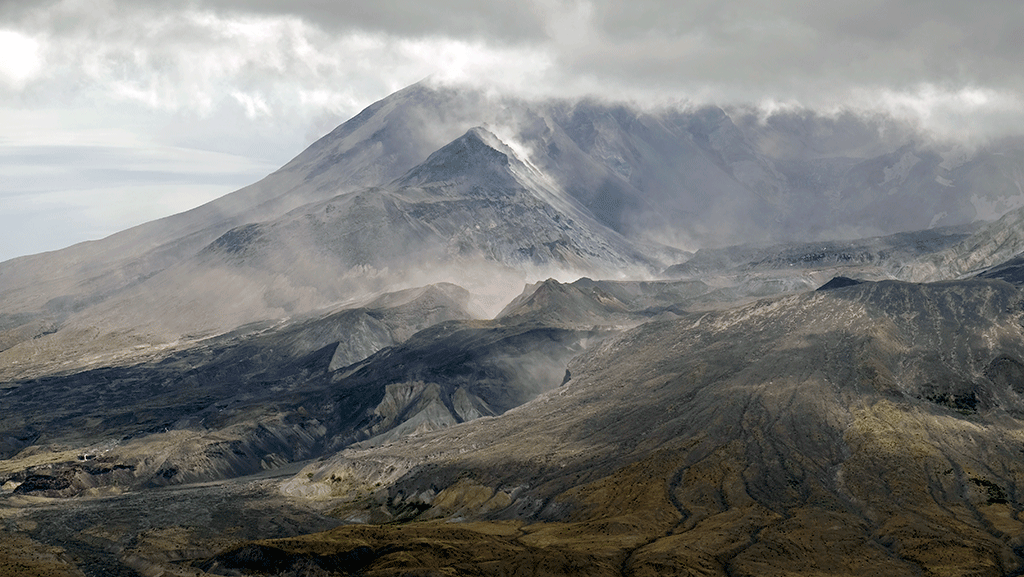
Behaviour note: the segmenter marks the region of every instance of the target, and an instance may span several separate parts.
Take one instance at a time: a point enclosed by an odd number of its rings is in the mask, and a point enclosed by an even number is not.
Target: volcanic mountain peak
[[[468,304],[471,295],[465,288],[454,284],[442,282],[430,285],[386,293],[372,300],[369,304],[364,305],[368,308],[390,308],[403,306],[413,303],[434,303],[442,301],[452,302],[464,307]]]
[[[585,325],[610,324],[616,321],[622,322],[629,311],[623,303],[599,289],[582,290],[574,284],[563,284],[552,278],[531,286],[526,286],[522,294],[507,305],[495,318],[520,322],[526,318],[532,321],[560,325],[581,324]]]
[[[474,127],[461,136],[433,153],[423,162],[395,182],[398,187],[421,186],[435,184],[465,183],[491,187],[521,186],[512,177],[510,166],[512,151],[495,136],[482,127]]]

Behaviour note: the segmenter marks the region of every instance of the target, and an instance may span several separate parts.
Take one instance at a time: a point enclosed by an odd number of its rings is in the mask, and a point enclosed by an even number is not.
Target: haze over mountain
[[[715,107],[653,108],[596,100],[528,100],[421,82],[389,96],[342,124],[267,178],[201,207],[92,242],[0,263],[0,516],[19,538],[16,559],[153,573],[387,574],[391,571],[511,572],[527,566],[536,574],[746,574],[903,572],[1013,574],[1020,566],[1017,433],[1024,389],[1019,261],[1024,250],[1024,140],[1004,139],[971,149],[937,142],[891,118]],[[198,526],[170,513],[148,527],[136,511],[175,493],[224,506],[223,521]],[[238,540],[291,537],[343,523],[411,520],[464,522],[346,530],[289,541],[237,544]],[[296,525],[237,529],[254,510],[280,511]],[[422,551],[395,556],[414,533]],[[113,529],[98,529],[107,513],[120,519]]]
[[[1022,203],[1020,170],[1024,149],[1019,141],[1007,141],[974,151],[915,144],[894,120],[885,140],[872,139],[887,121],[816,117],[810,113],[781,113],[759,123],[747,112],[706,107],[692,110],[643,110],[591,100],[530,102],[419,83],[382,100],[325,136],[281,169],[257,183],[197,209],[64,250],[10,261],[0,266],[5,314],[34,321],[42,330],[27,330],[34,337],[58,324],[65,330],[130,331],[141,344],[226,329],[245,322],[311,311],[357,294],[440,281],[466,282],[467,263],[483,266],[485,283],[510,268],[509,285],[486,304],[492,309],[516,292],[521,281],[557,276],[653,273],[685,259],[679,251],[735,243],[878,235],[990,219]],[[386,235],[357,234],[353,222]],[[499,188],[505,192],[480,199],[479,191]],[[512,206],[532,206],[522,217],[513,214]]]

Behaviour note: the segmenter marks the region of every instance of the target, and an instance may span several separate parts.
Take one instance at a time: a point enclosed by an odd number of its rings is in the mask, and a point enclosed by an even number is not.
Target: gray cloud
[[[335,2],[320,0],[301,0],[286,3],[274,0],[207,0],[200,5],[214,9],[241,14],[257,13],[283,16],[296,15],[334,31],[358,30],[384,33],[401,36],[443,36],[470,39],[484,38],[496,41],[510,41],[537,40],[544,36],[544,23],[540,15],[527,4],[497,0],[447,0],[443,2]]]
[[[595,3],[591,25],[593,37],[577,51],[561,53],[567,69],[584,70],[622,82],[652,81],[679,87],[706,85],[733,94],[754,98],[758,93],[777,98],[815,99],[818,93],[836,98],[856,87],[913,90],[924,83],[952,90],[969,87],[1019,91],[1024,87],[1024,69],[1018,63],[1024,48],[1024,6],[1018,2],[963,3],[906,0],[895,2],[809,2],[801,0],[779,0],[770,3],[749,0],[736,2],[647,2],[642,10],[634,10],[632,4]]]
[[[461,0],[338,3],[319,0],[196,0],[168,11],[166,3],[112,0],[103,3],[63,0],[34,5],[9,2],[0,5],[6,20],[57,41],[74,39],[85,44],[84,53],[102,55],[104,64],[130,78],[182,76],[179,54],[206,51],[235,53],[237,66],[223,71],[235,88],[247,89],[273,82],[304,83],[349,81],[388,88],[417,81],[425,71],[510,89],[521,88],[548,93],[610,90],[641,99],[657,94],[706,99],[796,101],[819,107],[856,99],[866,90],[899,93],[985,91],[991,94],[1024,94],[1024,69],[1018,61],[1024,50],[1024,4],[1013,0],[992,0],[970,3],[928,0],[816,2],[806,0],[670,1],[627,3],[610,0],[535,0],[528,2]],[[476,56],[478,65],[466,68],[465,60]],[[353,48],[353,39],[363,40],[362,50]]]
[[[329,30],[377,32],[398,37],[439,37],[541,46],[560,63],[559,76],[590,75],[615,82],[652,81],[681,88],[697,83],[734,86],[753,85],[770,92],[798,93],[800,87],[871,85],[902,89],[925,83],[954,88],[972,86],[1020,90],[1024,81],[1024,69],[1018,63],[1024,48],[1024,5],[1014,0],[971,2],[923,0],[826,2],[802,0],[678,1],[664,0],[630,4],[613,0],[508,2],[504,1],[449,0],[436,2],[339,3],[308,0],[284,3],[272,1],[208,0],[197,5],[238,14],[294,15]]]

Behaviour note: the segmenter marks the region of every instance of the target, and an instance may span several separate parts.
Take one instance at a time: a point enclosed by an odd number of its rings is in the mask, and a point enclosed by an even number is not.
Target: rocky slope
[[[7,382],[1,399],[4,409],[0,421],[0,477],[25,494],[75,495],[87,492],[208,480],[248,474],[319,454],[338,431],[330,428],[330,409],[323,409],[322,394],[332,371],[406,340],[416,332],[441,322],[472,317],[466,309],[470,294],[455,285],[435,285],[381,296],[364,305],[279,325],[271,324],[251,326],[187,347],[154,353],[145,361]]]
[[[587,348],[651,317],[652,311],[615,311],[576,322],[542,322],[546,317],[508,315],[496,321],[467,320],[468,292],[453,285],[435,285],[381,296],[361,306],[279,325],[256,325],[138,362],[10,382],[2,398],[6,410],[0,422],[0,484],[18,494],[63,497],[214,480],[250,474],[333,452],[356,443],[373,445],[508,411],[563,383],[568,362]],[[620,293],[664,299],[687,283],[644,283],[642,290],[623,282]],[[585,297],[600,303],[603,293],[591,292],[573,302],[586,310]]]
[[[994,224],[975,223],[956,227],[947,227],[869,238],[765,245],[753,244],[701,249],[684,262],[668,267],[663,273],[665,277],[701,281],[716,289],[690,302],[690,306],[719,307],[771,295],[805,291],[819,286],[836,276],[868,280],[903,280],[924,281],[960,277],[959,268],[950,265],[953,259],[947,255],[961,251],[964,244],[971,244],[987,254],[986,262],[995,262],[1002,253],[989,254],[995,246],[985,240]],[[1016,235],[1008,229],[1005,233],[1012,238]],[[946,260],[946,264],[933,264],[940,259]]]
[[[1000,218],[979,228],[976,232],[955,245],[908,264],[907,269],[912,280],[933,280],[941,278],[958,278],[972,275],[1011,259],[1024,251],[1024,240],[1020,231],[1024,231],[1024,209],[1018,209],[1006,213]]]
[[[601,325],[630,326],[662,316],[671,317],[683,311],[685,307],[713,292],[713,288],[698,280],[690,281],[595,281],[588,278],[582,278],[572,283],[563,283],[550,279],[525,287],[523,293],[511,301],[495,318],[505,323],[528,322],[554,326]]]
[[[564,386],[504,415],[372,449],[351,450],[309,469],[286,486],[287,492],[321,484],[350,499],[337,513],[354,519],[433,518],[491,520],[486,526],[409,526],[372,537],[352,528],[275,546],[291,552],[315,542],[321,550],[352,551],[355,543],[370,544],[364,574],[385,574],[384,566],[488,573],[531,563],[523,548],[544,546],[543,559],[563,559],[550,574],[580,574],[582,563],[595,575],[697,574],[716,575],[864,574],[1005,575],[1020,571],[1021,499],[1020,418],[1024,413],[1024,300],[1018,289],[1001,281],[973,280],[922,285],[893,282],[868,283],[758,302],[735,310],[688,315],[680,320],[647,323],[575,359],[569,366],[572,377]],[[424,555],[393,556],[388,552],[408,538],[422,544]],[[440,551],[452,546],[469,553],[446,561]],[[487,540],[498,540],[508,553],[485,553]]]
[[[17,487],[0,509],[25,536],[25,559],[56,544],[41,526],[81,554],[93,542],[109,547],[86,558],[188,574],[360,572],[367,575],[418,572],[645,575],[684,574],[731,575],[840,574],[1012,575],[1021,568],[1019,421],[1024,411],[1024,295],[1005,281],[980,279],[927,284],[866,282],[765,300],[738,308],[698,313],[661,309],[650,304],[702,294],[691,282],[636,283],[583,280],[567,286],[551,281],[532,286],[495,321],[445,321],[347,367],[329,368],[336,344],[288,363],[264,359],[281,374],[246,372],[241,359],[296,341],[315,348],[316,331],[264,331],[266,341],[221,357],[246,377],[266,384],[202,411],[206,433],[189,423],[86,453],[42,446],[5,462],[7,488]],[[11,499],[110,492],[112,487],[174,486],[282,466],[302,447],[324,456],[281,485],[289,507],[309,508],[308,527],[324,509],[349,522],[415,521],[386,527],[340,527],[324,534],[232,545],[228,536],[167,517],[148,529],[129,523],[100,540],[80,521],[73,533],[58,531],[58,509],[42,510]],[[89,511],[140,507],[150,490],[91,503]],[[418,291],[377,298],[377,311],[398,310],[432,291]],[[236,489],[196,485],[194,500],[222,499]],[[277,538],[303,532],[301,524],[262,534]],[[245,507],[279,507],[270,492]],[[94,383],[113,389],[128,383],[106,375]],[[222,519],[225,529],[248,514],[234,509]],[[244,436],[238,427],[254,421],[257,433]],[[308,378],[288,384],[300,365]],[[635,326],[617,336],[611,326]],[[167,560],[192,560],[189,568]]]

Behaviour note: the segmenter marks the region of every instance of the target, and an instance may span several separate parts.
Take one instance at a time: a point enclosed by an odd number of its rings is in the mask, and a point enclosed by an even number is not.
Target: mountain
[[[518,282],[524,272],[541,275],[590,273],[648,275],[661,265],[638,246],[599,223],[556,190],[543,187],[538,175],[485,130],[476,127],[431,155],[386,189],[365,189],[307,205],[271,220],[234,227],[215,239],[195,254],[88,307],[55,320],[24,313],[7,333],[12,345],[0,354],[12,365],[69,362],[67,351],[99,353],[136,346],[145,348],[222,332],[247,323],[302,314],[360,295],[455,278],[469,287],[500,303],[508,289],[500,281]],[[484,278],[474,283],[473,274]]]
[[[0,264],[0,571],[137,575],[510,574],[575,575],[1020,574],[1020,437],[1024,382],[1019,262],[1024,250],[1024,145],[1012,137],[970,149],[940,143],[889,117],[708,106],[642,107],[599,100],[525,100],[420,82],[373,104],[261,181],[194,210],[66,249]]]
[[[446,280],[460,273],[465,285],[467,268],[481,268],[508,275],[521,270],[624,271],[646,274],[657,264],[619,235],[593,221],[569,201],[530,184],[527,166],[492,146],[501,146],[494,136],[477,127],[443,147],[385,189],[369,189],[342,195],[296,209],[278,218],[231,229],[189,259],[140,286],[97,307],[97,315],[109,322],[113,309],[124,310],[145,299],[164,302],[187,301],[192,309],[171,310],[178,333],[208,324],[221,330],[250,319],[272,317],[278,308],[286,315],[343,300],[346,296]],[[223,318],[228,303],[207,292],[210,285],[223,286],[223,300],[243,293],[263,298],[254,307]],[[138,314],[126,322],[138,324]]]
[[[61,251],[0,262],[0,364],[48,372],[58,362],[83,364],[68,356],[110,359],[110,351],[163,346],[221,332],[248,323],[307,313],[370,294],[450,281],[468,287],[488,311],[497,311],[520,284],[544,278],[649,278],[696,250],[741,243],[835,240],[965,224],[1020,206],[1024,146],[1012,138],[972,150],[930,143],[908,127],[880,117],[826,117],[804,111],[780,113],[762,119],[750,110],[713,107],[646,109],[592,99],[528,101],[424,83],[408,87],[366,108],[263,180],[196,209]]]

